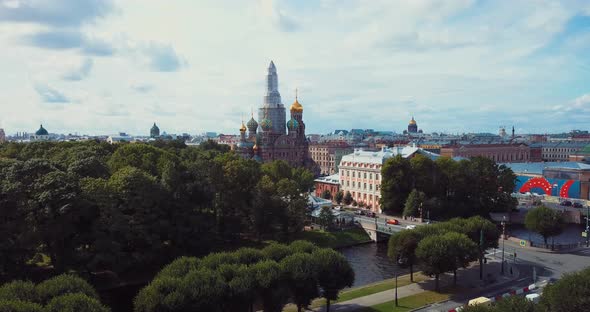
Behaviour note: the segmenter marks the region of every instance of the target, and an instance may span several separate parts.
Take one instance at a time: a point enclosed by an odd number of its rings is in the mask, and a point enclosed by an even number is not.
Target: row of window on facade
[[[351,185],[351,181],[347,180],[348,181],[341,180],[341,184],[342,186],[346,185],[346,187],[350,187]],[[358,184],[354,181],[352,181],[352,188],[361,188],[361,182],[358,183]],[[379,191],[380,189],[380,184],[375,184],[375,191]],[[373,190],[373,184],[371,183],[368,184],[369,188],[369,192]],[[367,190],[367,183],[363,183],[362,185],[364,190]]]
[[[351,171],[349,170],[342,170],[342,175],[349,176]],[[363,172],[363,178],[366,179],[367,179],[367,172]],[[352,171],[352,177],[355,178],[356,176],[356,171]],[[377,173],[375,173],[375,179],[378,180],[379,180],[379,174]],[[369,173],[369,179],[373,179],[373,173]],[[361,174],[359,171],[358,177],[361,178]]]
[[[351,192],[352,198],[358,202],[365,202],[370,205],[374,203],[377,207],[379,203],[379,196],[377,195],[373,196],[372,194],[369,194],[357,192]]]

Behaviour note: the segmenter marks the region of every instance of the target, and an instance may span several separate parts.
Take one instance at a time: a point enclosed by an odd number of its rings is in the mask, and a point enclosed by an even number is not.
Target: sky
[[[590,129],[590,1],[498,0],[198,0],[0,0],[0,126],[10,134],[20,131],[34,132],[41,123],[52,133],[110,134],[120,132],[147,135],[154,121],[165,132],[198,134],[207,131],[237,135],[241,119],[249,120],[251,110],[261,106],[265,92],[266,69],[271,59],[276,64],[283,103],[289,108],[298,89],[308,133],[326,133],[336,129],[365,128],[402,132],[413,115],[424,132],[498,132],[499,126],[515,127],[517,133],[546,133]]]

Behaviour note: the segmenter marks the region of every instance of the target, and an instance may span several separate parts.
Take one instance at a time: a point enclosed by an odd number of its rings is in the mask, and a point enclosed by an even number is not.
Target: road
[[[533,267],[536,272],[537,280],[547,280],[551,278],[559,279],[564,274],[571,272],[580,270],[590,266],[590,248],[588,248],[569,253],[553,253],[545,251],[526,249],[511,243],[506,243],[504,252],[507,265],[505,268],[505,274],[509,274],[510,266],[517,265],[519,272],[519,279],[516,281],[507,285],[502,285],[490,288],[480,292],[467,295],[458,295],[443,304],[422,309],[417,311],[448,311],[452,309],[465,304],[471,299],[481,296],[490,297],[502,294],[510,290],[525,287],[533,283]],[[497,259],[501,259],[501,249],[489,250],[487,256]],[[513,258],[516,251],[516,260]]]

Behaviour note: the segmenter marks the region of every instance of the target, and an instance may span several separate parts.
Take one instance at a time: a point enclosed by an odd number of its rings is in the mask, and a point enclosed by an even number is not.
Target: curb
[[[537,284],[534,283],[528,286],[521,288],[516,289],[512,289],[509,291],[500,295],[493,297],[487,298],[490,300],[489,302],[493,303],[504,299],[513,296],[524,294],[532,290],[539,288],[543,288],[548,283],[544,282],[541,282]],[[463,308],[467,305],[463,305],[452,309],[448,310],[448,312],[459,312],[463,310]]]

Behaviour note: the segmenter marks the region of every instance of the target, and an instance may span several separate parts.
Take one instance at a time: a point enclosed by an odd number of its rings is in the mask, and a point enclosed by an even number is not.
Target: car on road
[[[395,219],[388,219],[386,223],[390,225],[399,225],[399,221]]]
[[[574,208],[583,208],[583,205],[582,204],[578,202],[574,202],[573,205]]]
[[[360,215],[365,215],[365,211],[361,210],[357,210],[356,209],[355,214]]]
[[[368,212],[367,215],[369,217],[375,218],[377,217],[375,212]]]
[[[404,228],[407,229],[411,229],[409,230],[414,229],[416,228],[416,225],[408,225]]]
[[[566,201],[562,201],[560,204],[560,205],[565,206],[572,206],[572,202],[568,200],[564,200]]]

